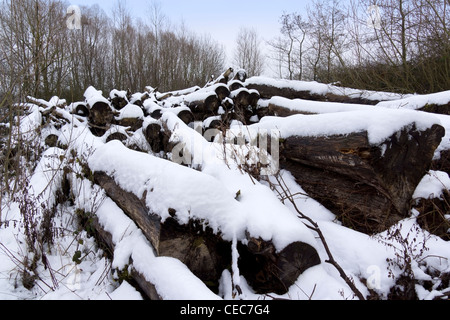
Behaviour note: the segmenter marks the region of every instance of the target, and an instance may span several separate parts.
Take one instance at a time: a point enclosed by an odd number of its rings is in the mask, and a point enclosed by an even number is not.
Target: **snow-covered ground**
[[[274,188],[280,180],[257,181],[241,170],[239,164],[232,162],[231,154],[240,151],[224,149],[221,143],[207,142],[200,134],[183,123],[171,112],[165,112],[162,119],[179,142],[183,142],[194,156],[194,164],[200,164],[194,170],[160,158],[153,154],[133,151],[116,141],[105,143],[104,139],[93,136],[85,124],[72,117],[69,105],[60,115],[71,119],[59,131],[59,140],[68,149],[49,148],[43,153],[37,166],[31,171],[27,187],[13,195],[5,194],[2,199],[0,235],[0,300],[41,299],[114,299],[143,299],[142,295],[115,271],[127,269],[131,257],[134,268],[154,284],[160,296],[166,300],[270,299],[274,297],[296,300],[327,300],[356,299],[355,295],[333,266],[325,262],[328,258],[322,242],[298,217],[295,207],[318,224],[335,259],[364,295],[369,296],[372,289],[381,299],[387,299],[391,289],[405,272],[405,254],[412,258],[410,272],[416,281],[415,286],[418,299],[432,299],[449,292],[450,288],[441,288],[440,274],[450,273],[450,243],[421,229],[416,220],[418,211],[412,210],[411,216],[381,234],[369,236],[342,226],[333,213],[306,195],[289,172],[281,171],[281,177],[285,188]],[[137,226],[98,186],[94,185],[81,174],[83,161],[87,162],[92,170],[102,170],[113,176],[122,188],[141,198],[145,196],[148,207],[164,221],[168,216],[168,208],[175,208],[179,222],[187,222],[192,217],[208,221],[208,225],[232,243],[233,260],[232,271],[224,270],[220,282],[219,293],[215,294],[177,259],[156,256],[149,242]],[[340,133],[368,130],[371,143],[378,144],[412,120],[419,128],[441,123],[447,131],[439,150],[450,149],[450,116],[432,115],[412,110],[399,111],[394,105],[403,106],[405,102],[391,101],[385,104],[366,111],[359,105],[348,106],[329,103],[318,103],[313,108],[321,114],[313,116],[295,116],[287,119],[267,118],[255,126],[256,130],[277,129],[282,135],[293,130],[302,130],[312,135]],[[273,241],[278,251],[295,240],[311,244],[319,253],[322,263],[305,271],[284,295],[256,295],[238,271],[236,242],[244,239],[246,230],[253,236]],[[40,224],[45,214],[45,208],[56,207],[53,219],[53,245],[40,248],[44,256],[36,262],[36,274],[25,274],[24,264],[32,262],[34,257],[27,247],[27,227],[34,222]],[[115,249],[112,262],[79,225],[77,218],[78,209],[95,214],[103,228],[111,234]],[[431,171],[417,188],[415,198],[441,197],[444,190],[450,190],[450,179],[447,173]],[[31,113],[20,122],[25,141],[33,139],[33,130],[42,122],[38,106],[29,105]],[[74,203],[57,204],[57,190],[62,181],[64,170],[69,165]],[[34,203],[33,221],[23,222],[24,203]],[[422,97],[408,96],[408,106],[418,105],[427,100]],[[288,189],[296,205],[278,198]],[[401,98],[395,96],[372,92],[370,98]],[[100,93],[90,88],[87,99],[94,99]],[[234,295],[233,285],[239,284],[243,294]],[[315,85],[315,90],[330,90],[330,86]],[[23,278],[35,284],[30,290]],[[294,109],[304,102],[294,100]],[[132,106],[123,111],[135,113]],[[143,123],[155,121],[146,117]],[[143,133],[136,132],[134,139]],[[298,122],[305,121],[299,129]]]

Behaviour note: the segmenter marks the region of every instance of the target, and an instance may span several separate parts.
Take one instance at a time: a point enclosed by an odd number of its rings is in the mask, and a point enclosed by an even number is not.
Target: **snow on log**
[[[133,104],[128,104],[120,109],[119,115],[115,117],[116,123],[121,126],[126,127],[130,127],[130,131],[135,131],[142,127],[144,117],[144,113],[141,107]]]
[[[317,82],[312,82],[288,80],[275,79],[264,77],[253,77],[248,79],[244,82],[244,86],[249,89],[256,89],[264,99],[269,99],[275,96],[279,96],[290,99],[303,99],[317,101],[325,101],[345,103],[352,103],[374,105],[382,101],[396,100],[404,98],[403,95],[392,93],[361,90],[340,87],[333,85],[322,84]]]
[[[111,255],[113,269],[125,274],[125,281],[134,281],[143,293],[151,300],[159,300],[163,299],[170,300],[215,300],[219,298],[184,265],[177,259],[156,256],[153,247],[141,230],[110,197],[105,196],[94,215],[88,215],[91,232],[95,231],[96,240],[106,248],[108,248]],[[69,174],[72,185],[72,192],[78,197],[84,198],[87,194],[96,194],[103,191],[96,185],[92,185],[88,180],[80,180],[73,174]],[[90,201],[80,202],[81,210],[90,211]]]
[[[200,120],[200,121],[204,120],[207,116],[217,115],[218,110],[221,102],[219,98],[215,92],[207,91],[206,92],[202,91],[197,91],[197,92],[184,96],[183,99],[184,103],[190,108],[195,117],[195,120]]]
[[[103,135],[107,126],[110,125],[114,117],[114,113],[109,101],[102,96],[102,92],[97,90],[91,86],[85,91],[84,96],[86,100],[86,103],[89,108],[89,119],[90,125],[94,128],[97,135]]]
[[[414,95],[400,100],[380,102],[377,106],[396,109],[406,109],[417,110],[446,115],[450,115],[450,91],[445,91],[426,95]]]
[[[207,83],[206,87],[220,83],[227,84],[234,71],[233,68],[229,68],[216,79],[214,80],[213,76],[211,81]]]
[[[408,215],[412,196],[418,184],[430,168],[435,151],[446,131],[434,116],[420,115],[414,112],[383,109],[376,108],[372,110],[311,115],[297,115],[286,118],[266,117],[258,124],[249,128],[279,128],[282,140],[280,149],[281,167],[291,171],[299,183],[311,197],[321,202],[353,227],[359,230],[370,233],[381,231]]]
[[[89,115],[89,109],[84,102],[77,102],[79,103],[74,103],[72,109],[73,114],[75,114],[82,117],[88,117]]]
[[[252,276],[250,270],[254,270],[256,262],[261,272],[267,275],[262,279],[256,278],[251,282],[257,292],[286,292],[302,272],[320,261],[315,248],[315,241],[309,230],[279,202],[267,187],[259,186],[253,191],[243,189],[244,199],[240,202],[216,179],[206,174],[145,154],[129,150],[119,142],[113,141],[98,149],[89,160],[89,167],[94,173],[95,180],[118,206],[137,223],[161,257],[166,255],[180,259],[193,273],[212,287],[217,286],[221,273],[229,264],[231,256],[230,244],[234,237],[243,244],[263,241],[269,253],[265,256],[259,249],[250,249],[242,252],[243,275]],[[261,205],[258,199],[258,212],[249,212],[255,210],[252,193],[264,192],[270,204]],[[249,264],[254,269],[245,269]]]
[[[129,104],[128,98],[127,95],[127,91],[120,91],[116,89],[115,89],[110,92],[110,98],[112,106],[117,110],[120,110]]]

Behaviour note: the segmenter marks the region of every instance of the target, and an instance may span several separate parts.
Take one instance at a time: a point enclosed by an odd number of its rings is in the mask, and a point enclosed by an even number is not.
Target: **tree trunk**
[[[139,199],[133,194],[125,191],[116,184],[113,178],[102,172],[94,172],[94,181],[105,190],[106,194],[136,223],[150,242],[158,256],[167,256],[179,259],[200,279],[215,292],[217,292],[220,278],[223,271],[231,265],[231,243],[223,240],[220,234],[216,234],[202,222],[191,219],[187,225],[180,225],[175,219],[176,211],[169,208],[169,217],[163,224],[158,215],[151,212],[146,206],[144,200]],[[280,252],[276,252],[274,244],[270,241],[265,241],[253,238],[249,234],[245,246],[241,242],[238,247],[240,257],[239,266],[242,273],[257,292],[264,293],[275,292],[281,294],[286,293],[289,287],[294,284],[300,274],[309,268],[320,263],[320,259],[315,249],[305,243],[297,242],[292,243]]]
[[[284,140],[281,147],[281,167],[291,171],[297,181],[311,197],[318,200],[344,220],[352,221],[352,227],[365,232],[374,233],[385,229],[402,218],[408,216],[413,193],[421,180],[430,168],[435,150],[439,145],[445,133],[444,127],[436,125],[425,131],[418,130],[414,127],[396,133],[379,146],[373,146],[369,144],[366,132],[356,133],[344,136],[318,137],[290,137]]]
[[[187,105],[191,110],[194,115],[196,121],[202,121],[210,116],[217,115],[219,107],[221,103],[216,93],[213,92],[205,98],[200,100],[188,101]]]
[[[148,281],[145,276],[140,273],[133,268],[133,262],[131,257],[130,262],[131,270],[129,274],[130,278],[134,281],[140,290],[148,299],[153,300],[162,300],[158,293],[156,289],[155,285]],[[103,226],[99,223],[98,218],[94,216],[95,217],[90,217],[91,226],[95,232],[95,237],[97,242],[105,247],[109,250],[109,255],[113,256],[115,249],[115,245],[111,234],[105,230]]]
[[[239,244],[238,249],[240,255],[238,264],[240,273],[244,276],[255,292],[261,294],[273,292],[277,294],[283,294],[287,292],[290,286],[292,286],[303,272],[313,266],[320,264],[320,259],[315,249],[309,245],[301,242],[294,242],[277,254],[273,243],[259,239],[249,237],[247,245]]]

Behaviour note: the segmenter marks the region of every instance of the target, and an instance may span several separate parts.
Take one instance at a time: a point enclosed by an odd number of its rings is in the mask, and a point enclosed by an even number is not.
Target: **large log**
[[[207,93],[202,93],[198,94],[196,93],[186,96],[185,102],[191,110],[194,115],[196,121],[202,121],[210,116],[217,115],[219,107],[221,102],[215,91]]]
[[[357,229],[369,233],[374,233],[385,229],[404,217],[408,216],[413,193],[421,180],[430,168],[434,153],[445,133],[445,129],[439,125],[435,125],[423,132],[412,126],[394,134],[383,143],[375,146],[369,143],[367,132],[363,132],[325,137],[305,137],[297,136],[289,137],[282,142],[281,150],[281,166],[292,172],[298,182],[310,196],[321,202],[339,216],[343,222],[348,224]]]
[[[301,242],[295,242],[289,245],[280,252],[276,252],[274,245],[270,242],[250,237],[247,240],[247,246],[240,243],[238,247],[239,255],[239,269],[241,273],[256,292],[261,294],[273,292],[279,294],[283,294],[287,292],[289,288],[298,278],[304,271],[313,266],[320,264],[320,259],[315,249],[309,245]]]
[[[314,82],[297,81],[281,80],[277,80],[261,77],[253,77],[246,80],[244,84],[247,89],[256,89],[264,99],[269,99],[275,96],[278,96],[290,99],[303,99],[317,101],[324,101],[344,103],[375,105],[381,101],[388,100],[401,99],[402,95],[392,93],[376,92],[364,90],[359,90],[348,88],[343,88],[332,85],[328,85]]]
[[[220,232],[216,233],[202,221],[191,218],[188,224],[181,225],[176,219],[176,212],[173,208],[168,210],[171,217],[162,222],[158,215],[152,213],[146,206],[144,201],[133,194],[125,191],[117,185],[114,179],[103,172],[94,172],[94,181],[105,190],[106,194],[136,223],[150,242],[158,256],[166,256],[176,258],[182,262],[213,291],[217,292],[220,278],[223,271],[231,266],[231,242],[223,240]],[[272,292],[283,294],[287,292],[289,288],[305,270],[320,263],[320,259],[315,249],[309,245],[301,242],[293,242],[278,253],[272,242],[254,238],[249,233],[244,245],[241,241],[238,245],[240,273],[247,278],[254,290],[260,293],[268,293]]]
[[[245,88],[241,88],[231,92],[230,96],[233,100],[234,106],[234,110],[235,118],[245,124],[249,124],[250,120],[254,113],[253,108],[251,104],[254,102],[255,96],[251,97],[251,91]]]
[[[102,92],[97,90],[93,87],[89,87],[84,94],[86,100],[86,104],[89,109],[89,123],[91,127],[91,131],[98,136],[102,136],[106,132],[107,128],[112,122],[114,118],[114,113],[109,101],[102,96]]]
[[[94,233],[94,236],[98,244],[104,247],[112,258],[113,257],[116,246],[113,240],[113,236],[99,223],[99,219],[95,215],[88,217],[90,226],[89,231]],[[130,256],[129,264],[131,267],[128,274],[129,278],[128,281],[133,282],[148,299],[153,300],[162,300],[158,293],[154,284],[149,281],[146,277],[136,270],[133,266],[133,260]]]

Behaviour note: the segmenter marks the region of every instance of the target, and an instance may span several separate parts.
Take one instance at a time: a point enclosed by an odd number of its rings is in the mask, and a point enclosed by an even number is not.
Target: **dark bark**
[[[230,91],[226,84],[221,84],[216,86],[215,92],[220,101],[221,101],[230,95]]]
[[[161,228],[160,217],[150,212],[143,201],[133,194],[122,189],[116,184],[113,178],[102,172],[94,172],[94,180],[98,185],[102,187],[110,198],[130,217],[143,232],[154,248],[156,253],[158,254]]]
[[[217,115],[221,102],[215,92],[213,92],[203,100],[193,101],[189,102],[188,105],[194,115],[196,121],[202,121],[210,116]]]
[[[149,210],[144,201],[133,194],[125,191],[116,184],[113,178],[102,172],[94,172],[94,181],[105,190],[106,194],[136,223],[150,242],[158,256],[167,256],[177,258],[182,262],[200,279],[213,290],[217,292],[220,277],[223,271],[231,265],[231,243],[223,240],[221,234],[216,234],[202,222],[192,219],[186,225],[180,225],[176,219],[176,210],[169,209],[170,218],[162,223],[159,216]],[[294,242],[280,252],[276,252],[274,244],[270,241],[265,241],[253,238],[248,234],[248,245],[239,245],[240,260],[239,265],[241,271],[256,291],[263,293],[277,292],[283,295],[295,282],[300,274],[309,268],[320,263],[320,259],[315,249],[308,245],[300,242]]]
[[[301,242],[294,242],[278,253],[275,248],[272,242],[268,242],[261,239],[249,237],[247,245],[239,244],[238,249],[240,257],[238,263],[240,272],[256,292],[261,294],[273,292],[279,294],[283,294],[287,292],[290,286],[292,286],[301,274],[306,270],[321,263],[320,259],[315,249],[309,245]]]
[[[192,112],[188,110],[181,110],[177,115],[184,123],[188,125],[189,124],[195,121],[195,120],[194,116]]]
[[[97,102],[90,106],[89,119],[90,123],[98,127],[102,127],[110,125],[112,123],[114,116],[113,110],[111,109],[110,105],[104,102]]]
[[[399,220],[409,215],[409,211],[413,194],[420,181],[430,168],[435,150],[440,143],[445,131],[443,127],[436,125],[429,129],[424,131],[417,130],[414,126],[405,129],[395,134],[379,146],[370,145],[365,132],[341,136],[319,137],[290,137],[284,140],[281,147],[281,167],[291,171],[299,183],[311,197],[316,199],[337,214],[345,224],[367,233],[373,233],[385,229]]]

